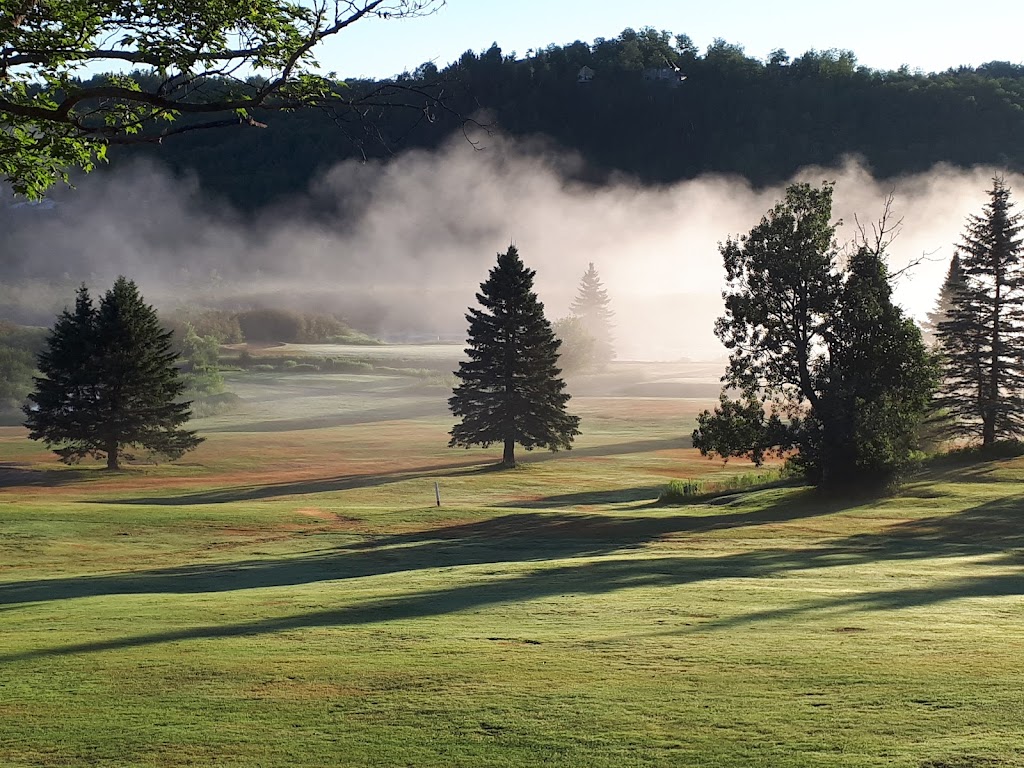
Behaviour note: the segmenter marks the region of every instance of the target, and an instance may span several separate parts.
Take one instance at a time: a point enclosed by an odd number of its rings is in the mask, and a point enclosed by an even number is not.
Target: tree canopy
[[[934,364],[915,325],[892,300],[882,236],[873,245],[863,241],[842,268],[835,239],[836,224],[831,221],[832,185],[795,184],[746,236],[728,240],[720,247],[726,270],[725,314],[718,320],[715,332],[731,353],[718,408],[700,414],[693,442],[705,455],[748,456],[759,464],[769,452],[796,451],[792,459],[811,481],[829,489],[876,487],[891,483],[911,460],[934,386]]]
[[[47,2],[36,0],[0,0],[0,173],[20,193],[36,197],[73,167],[90,169],[112,143],[157,143],[174,134],[232,125],[261,126],[259,115],[319,104],[336,114],[372,107],[383,95],[380,88],[356,95],[344,92],[343,84],[317,70],[314,52],[319,43],[366,18],[395,18],[432,12],[443,0],[192,0],[186,3],[163,0],[123,0]],[[117,74],[127,66],[137,69],[133,74]],[[81,75],[106,71],[83,80]]]
[[[545,136],[585,160],[573,174],[582,181],[595,183],[623,173],[644,183],[669,183],[710,173],[740,174],[758,186],[785,182],[807,165],[830,166],[856,156],[880,179],[924,171],[941,162],[965,168],[985,163],[1024,172],[1024,66],[994,63],[928,74],[907,71],[879,71],[860,66],[851,51],[811,51],[791,56],[778,50],[763,61],[720,39],[701,52],[686,36],[653,29],[627,29],[617,36],[513,52],[496,46],[467,52],[449,64],[429,62],[389,82],[414,88],[441,81],[449,110],[435,110],[435,120],[421,120],[422,110],[392,110],[373,122],[385,142],[355,144],[339,133],[333,117],[316,109],[275,117],[273,131],[201,131],[160,148],[159,157],[177,171],[194,172],[205,188],[248,209],[305,190],[311,178],[340,161],[364,156],[386,158],[394,147],[439,147],[463,126],[460,117],[485,109],[490,123],[509,136]],[[371,93],[385,81],[349,81],[348,94]],[[288,157],[288,162],[252,164],[252,157]],[[577,82],[583,65],[595,71],[591,82]],[[112,163],[126,153],[114,149]]]

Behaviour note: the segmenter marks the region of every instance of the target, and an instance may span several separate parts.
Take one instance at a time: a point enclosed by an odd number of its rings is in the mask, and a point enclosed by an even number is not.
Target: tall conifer
[[[25,409],[31,439],[43,440],[67,463],[74,463],[87,456],[104,457],[110,470],[119,468],[121,458],[133,459],[132,449],[142,449],[173,460],[202,442],[194,432],[178,428],[190,417],[189,402],[175,402],[185,388],[175,364],[178,356],[171,350],[171,333],[162,329],[155,310],[144,302],[133,282],[120,276],[95,309],[85,286],[79,290],[74,313],[65,311],[59,318],[38,361],[43,377],[36,379],[36,391],[28,396],[30,403]]]
[[[593,262],[590,262],[587,270],[581,279],[577,294],[570,308],[573,315],[579,317],[585,331],[596,340],[594,358],[603,365],[615,358],[612,329],[612,320],[614,313],[610,308],[610,300]]]
[[[922,329],[922,335],[924,339],[930,346],[937,343],[938,329],[941,324],[949,320],[951,311],[954,305],[954,296],[965,287],[965,280],[960,261],[960,251],[955,251],[949,265],[947,273],[932,311],[928,313]]]
[[[1020,213],[1014,213],[1009,189],[1002,178],[996,177],[982,214],[969,217],[959,248],[959,260],[963,275],[962,284],[954,290],[947,318],[939,323],[937,335],[943,359],[943,380],[936,403],[950,415],[950,434],[963,437],[980,437],[983,445],[991,445],[996,439],[1015,436],[1024,432],[1024,399],[1020,396],[1024,383],[1024,284],[1022,278],[1024,247]]]
[[[469,323],[467,361],[461,363],[455,375],[461,380],[449,401],[451,412],[462,420],[451,429],[450,446],[503,444],[503,465],[515,466],[514,445],[518,443],[526,448],[570,449],[574,437],[579,434],[579,418],[565,411],[569,400],[558,364],[559,342],[543,312],[543,305],[533,291],[534,270],[525,267],[514,245],[500,255],[476,297],[482,309],[470,308],[466,317]]]

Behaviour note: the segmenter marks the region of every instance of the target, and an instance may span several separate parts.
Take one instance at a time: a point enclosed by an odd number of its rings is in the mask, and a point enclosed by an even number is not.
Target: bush
[[[242,400],[238,395],[230,392],[224,392],[194,399],[191,405],[191,410],[193,418],[201,418],[219,415],[233,411],[241,404]]]
[[[247,342],[294,342],[299,341],[302,334],[303,324],[301,316],[293,312],[276,309],[255,309],[238,313],[236,318],[244,337]]]
[[[365,374],[374,371],[374,366],[370,363],[366,361],[355,360],[347,358],[325,358],[321,363],[321,370],[337,373],[344,373]]]
[[[975,445],[960,447],[951,450],[945,455],[952,459],[975,460],[991,460],[1016,458],[1024,455],[1024,442],[1017,439],[999,440],[988,446]]]
[[[701,481],[672,479],[659,496],[659,502],[666,503],[676,503],[686,501],[704,493],[704,485]]]
[[[272,372],[276,370],[274,365],[264,363],[249,365],[249,370],[253,372]]]
[[[287,366],[289,372],[299,373],[304,372],[313,373],[320,372],[320,367],[314,364],[306,363],[299,363]]]
[[[789,478],[785,470],[770,470],[742,473],[730,477],[708,480],[672,479],[659,496],[659,503],[682,503],[730,492],[760,488],[778,483]]]

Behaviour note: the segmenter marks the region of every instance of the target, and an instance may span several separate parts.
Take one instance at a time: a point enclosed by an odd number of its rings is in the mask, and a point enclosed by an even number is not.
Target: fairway
[[[238,411],[192,422],[207,441],[179,462],[108,473],[93,465],[66,469],[19,428],[0,428],[0,766],[649,766],[989,768],[1024,764],[1024,459],[940,465],[914,477],[898,496],[872,501],[823,501],[805,488],[777,488],[727,496],[688,506],[659,506],[656,497],[670,479],[736,475],[752,466],[703,460],[688,442],[697,412],[713,403],[720,366],[678,363],[645,377],[639,364],[624,364],[579,387],[570,408],[582,417],[583,434],[571,453],[523,452],[519,469],[493,471],[501,450],[448,449],[447,389],[424,378],[376,374],[231,374],[227,386],[243,399]]]

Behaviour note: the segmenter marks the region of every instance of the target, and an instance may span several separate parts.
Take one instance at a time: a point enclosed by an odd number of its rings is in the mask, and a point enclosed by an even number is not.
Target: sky
[[[432,60],[440,67],[458,58],[465,50],[483,51],[496,41],[506,54],[558,44],[615,37],[625,28],[651,27],[689,35],[702,51],[718,37],[743,46],[747,54],[763,60],[772,49],[783,48],[793,57],[809,50],[846,49],[855,52],[859,63],[875,69],[894,69],[904,64],[928,72],[998,60],[1024,64],[1024,3],[1019,0],[993,0],[977,5],[959,0],[859,0],[855,4],[828,0],[716,0],[701,3],[672,0],[450,0],[430,17],[395,20],[363,20],[321,49],[319,59],[324,69],[338,72],[341,77],[388,77]]]

